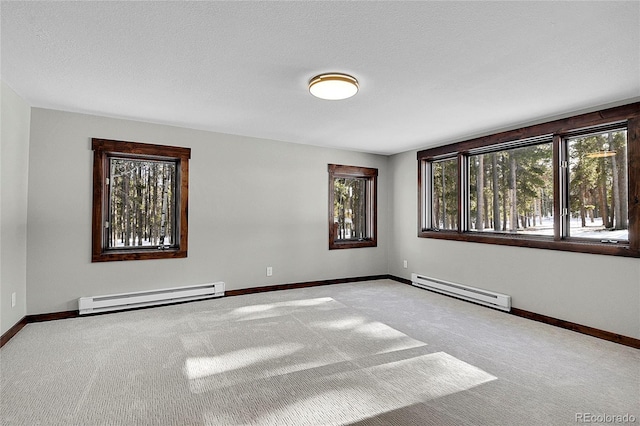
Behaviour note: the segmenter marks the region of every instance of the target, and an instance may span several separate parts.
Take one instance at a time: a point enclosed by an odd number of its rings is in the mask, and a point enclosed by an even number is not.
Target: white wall
[[[222,281],[226,282],[227,290],[267,285],[379,274],[387,274],[387,239],[388,157],[207,132],[160,125],[34,108],[31,114],[31,146],[29,176],[28,241],[27,273],[28,291],[27,313],[32,314],[76,310],[78,297]],[[89,144],[92,137],[190,147],[189,232],[188,258],[178,259],[91,263],[92,152]],[[375,167],[379,169],[378,247],[328,251],[328,163]],[[266,277],[266,266],[273,266],[273,277]]]
[[[478,287],[511,295],[513,307],[640,339],[640,261],[637,259],[475,243],[417,238],[417,168],[416,151],[390,156],[390,222],[389,274],[409,279],[412,272]],[[408,260],[408,269],[403,268],[404,259]]]
[[[640,261],[635,259],[473,243],[417,238],[417,164],[415,151],[387,157],[158,125],[34,108],[31,112],[27,262],[28,315],[77,309],[77,297],[211,282],[223,279],[229,289],[275,284],[388,273],[408,279],[415,272],[511,294],[515,307],[640,339]],[[90,263],[92,153],[89,139],[93,137],[192,147],[190,167],[189,256],[185,259]],[[328,251],[327,246],[327,163],[377,167],[379,171],[379,247]],[[265,277],[265,266],[274,266],[274,276]],[[2,284],[2,307],[6,306],[6,289]],[[401,266],[405,258],[410,263],[407,270]]]
[[[30,107],[8,86],[2,81],[0,91],[1,103],[0,172],[0,336],[26,315],[26,270],[27,248],[27,193],[29,142]],[[16,293],[16,306],[11,306],[11,294]]]

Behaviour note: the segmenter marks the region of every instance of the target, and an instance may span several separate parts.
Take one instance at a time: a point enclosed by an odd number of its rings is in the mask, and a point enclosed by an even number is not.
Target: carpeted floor
[[[610,424],[621,415],[640,423],[640,351],[521,318],[387,280],[382,280],[240,296],[127,312],[28,325],[0,350],[1,387],[1,425],[314,425],[575,425],[588,418],[592,424]]]

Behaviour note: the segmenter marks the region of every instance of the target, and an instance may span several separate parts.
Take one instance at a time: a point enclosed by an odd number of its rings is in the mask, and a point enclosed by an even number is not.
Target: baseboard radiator
[[[105,312],[166,304],[180,302],[198,300],[208,298],[224,296],[226,283],[222,282],[211,283],[191,286],[145,291],[125,293],[79,298],[79,314],[87,314]]]
[[[449,282],[412,273],[412,285],[476,303],[505,311],[511,311],[511,296],[493,292],[464,285]]]

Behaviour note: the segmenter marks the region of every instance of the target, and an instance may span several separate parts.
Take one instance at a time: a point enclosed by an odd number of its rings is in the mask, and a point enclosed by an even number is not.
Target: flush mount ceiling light
[[[358,92],[359,86],[357,80],[353,77],[349,75],[337,73],[330,73],[328,74],[322,74],[312,78],[309,82],[309,90],[312,95],[319,98],[329,100],[339,100],[346,99],[353,96]]]

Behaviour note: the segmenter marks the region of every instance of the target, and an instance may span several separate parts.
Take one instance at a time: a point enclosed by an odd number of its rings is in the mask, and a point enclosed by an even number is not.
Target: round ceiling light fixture
[[[329,100],[340,100],[349,98],[355,95],[359,89],[358,81],[350,75],[338,73],[328,73],[326,74],[321,74],[314,77],[309,81],[309,90],[312,95],[319,98]]]

